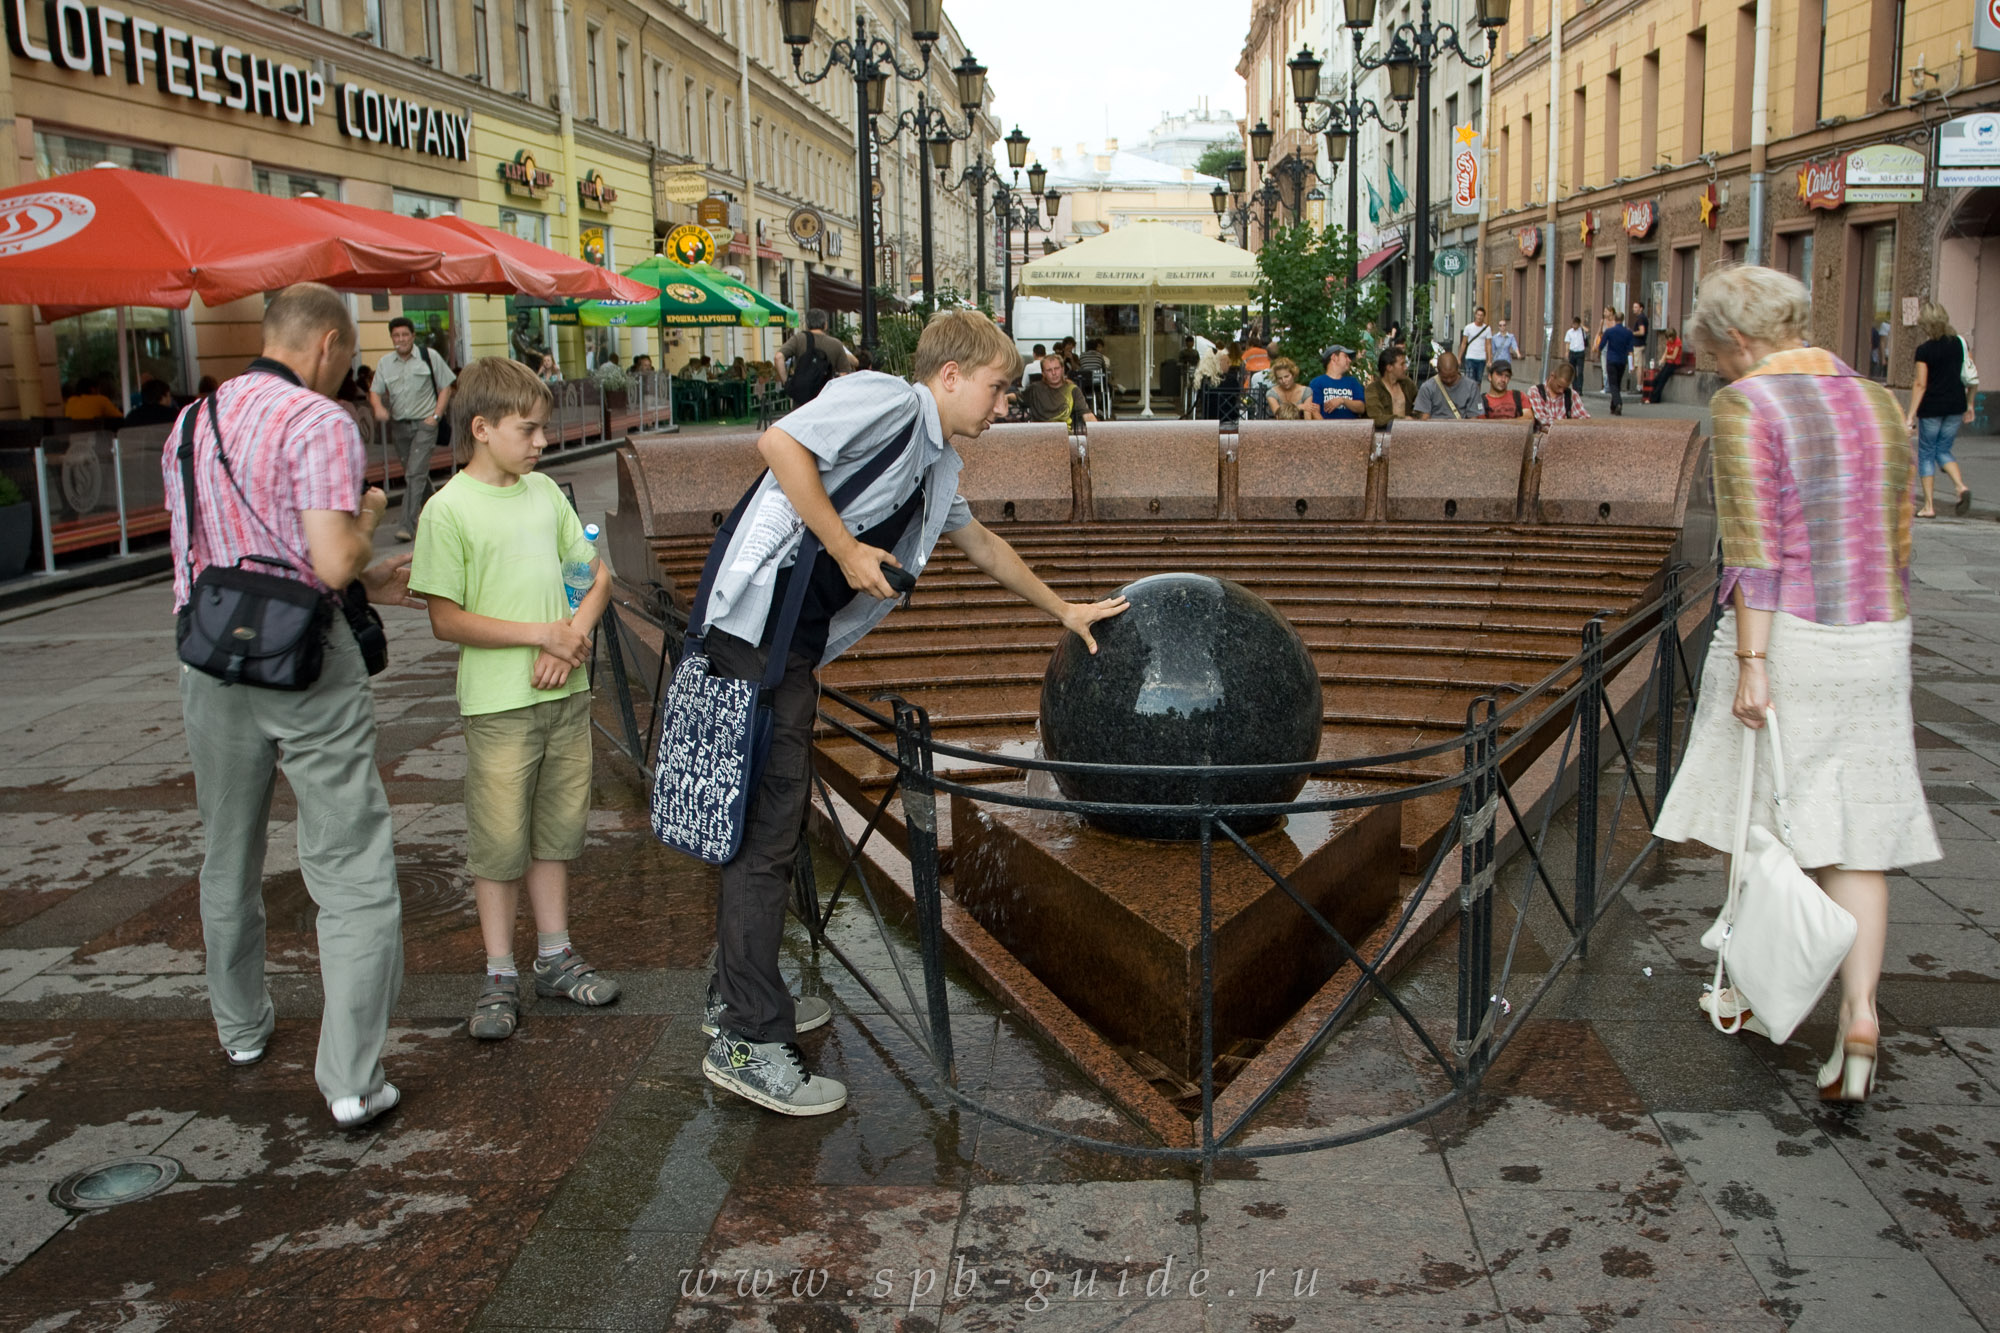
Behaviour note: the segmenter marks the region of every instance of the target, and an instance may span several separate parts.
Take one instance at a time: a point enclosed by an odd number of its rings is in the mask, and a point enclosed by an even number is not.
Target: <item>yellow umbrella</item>
[[[1019,277],[1019,292],[1078,304],[1133,303],[1141,304],[1146,386],[1144,416],[1151,417],[1154,309],[1158,303],[1233,305],[1248,303],[1260,274],[1254,254],[1169,224],[1138,222],[1117,229],[1026,264]]]

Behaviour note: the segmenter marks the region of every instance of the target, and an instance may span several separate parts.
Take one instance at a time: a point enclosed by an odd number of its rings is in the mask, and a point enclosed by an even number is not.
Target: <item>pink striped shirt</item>
[[[247,568],[292,578],[331,592],[313,572],[301,515],[308,509],[357,513],[365,478],[366,450],[352,417],[340,404],[301,385],[286,367],[259,357],[246,373],[222,383],[213,396],[187,408],[166,441],[162,463],[174,562],[176,611],[189,600],[193,576],[211,564],[230,565],[251,554],[285,561],[289,570],[254,561]],[[187,559],[179,450],[187,412],[198,412],[194,455],[198,529],[192,572]],[[218,461],[211,402],[218,419],[228,473]]]
[[[1718,597],[1726,601],[1739,585],[1751,609],[1780,611],[1827,626],[1894,621],[1907,617],[1915,454],[1899,405],[1887,391],[1822,349],[1798,348],[1772,354],[1712,398],[1714,471],[1724,570]]]

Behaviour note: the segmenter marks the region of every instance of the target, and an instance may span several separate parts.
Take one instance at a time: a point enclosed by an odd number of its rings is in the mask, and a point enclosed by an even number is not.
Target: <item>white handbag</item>
[[[1961,381],[1967,389],[1976,389],[1979,382],[1979,372],[1970,355],[1969,348],[1965,342],[1964,338],[1959,336],[1962,352]]]
[[[1767,710],[1765,732],[1772,747],[1773,795],[1780,827],[1777,833],[1751,824],[1750,811],[1757,741],[1754,732],[1744,744],[1734,853],[1730,863],[1731,882],[1721,914],[1701,939],[1704,946],[1716,951],[1713,1002],[1704,1004],[1717,1030],[1736,1033],[1752,1013],[1772,1042],[1782,1045],[1811,1011],[1845,959],[1858,931],[1854,917],[1831,899],[1800,868],[1787,845],[1789,837],[1782,745],[1775,711]],[[1734,986],[1734,1004],[1725,1003],[1725,984]],[[1731,1025],[1724,1026],[1723,1011],[1735,1010]]]

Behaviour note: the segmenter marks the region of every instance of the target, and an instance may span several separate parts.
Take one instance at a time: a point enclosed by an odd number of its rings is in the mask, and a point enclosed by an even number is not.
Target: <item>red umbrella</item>
[[[388,286],[362,275],[334,280],[328,285],[359,290],[441,291],[494,294],[538,293],[550,283],[549,275],[514,255],[503,253],[476,236],[431,219],[415,218],[318,197],[296,199],[298,204],[329,216],[345,235],[393,244],[439,249],[443,258],[436,268],[409,275],[409,281]],[[562,260],[555,251],[544,252],[554,260]]]
[[[460,217],[446,215],[433,220],[437,226],[451,228],[541,274],[546,281],[539,287],[518,289],[524,294],[540,298],[605,299],[644,301],[657,298],[657,290],[607,269]]]
[[[0,304],[36,304],[73,312],[123,305],[184,308],[196,294],[211,307],[299,282],[366,278],[375,287],[400,286],[443,262],[443,250],[380,234],[348,235],[296,201],[105,166],[0,191]]]

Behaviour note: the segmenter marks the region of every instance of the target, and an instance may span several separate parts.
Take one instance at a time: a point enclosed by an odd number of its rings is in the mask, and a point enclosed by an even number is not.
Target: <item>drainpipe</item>
[[[571,59],[567,37],[567,9],[565,0],[549,0],[556,69],[559,128],[565,185],[565,190],[573,190],[573,183],[579,179],[573,110]],[[559,196],[559,216],[568,219],[568,193]],[[570,237],[573,250],[580,239],[580,222],[572,222],[574,229]]]
[[[1562,41],[1562,0],[1550,0],[1550,70],[1545,224],[1544,255],[1544,340],[1541,359],[1541,376],[1546,379],[1552,353],[1555,328],[1557,262],[1559,258],[1557,209],[1558,205],[1557,173],[1560,141],[1560,125]]]
[[[23,420],[41,416],[45,411],[37,342],[34,335],[33,310],[27,305],[11,305],[5,310],[13,374],[20,414]],[[10,60],[0,60],[0,190],[19,185],[19,157]],[[121,368],[124,360],[121,341]]]
[[[749,255],[749,285],[761,291],[759,263],[753,150],[751,84],[747,46],[748,32],[745,0],[734,0],[740,109],[738,127],[739,155],[744,186],[743,205]],[[760,327],[753,335],[754,360],[764,360],[766,330]]]
[[[1752,98],[1751,155],[1749,185],[1749,235],[1746,247],[1746,262],[1753,265],[1765,263],[1765,229],[1769,63],[1772,18],[1770,0],[1757,0]]]

